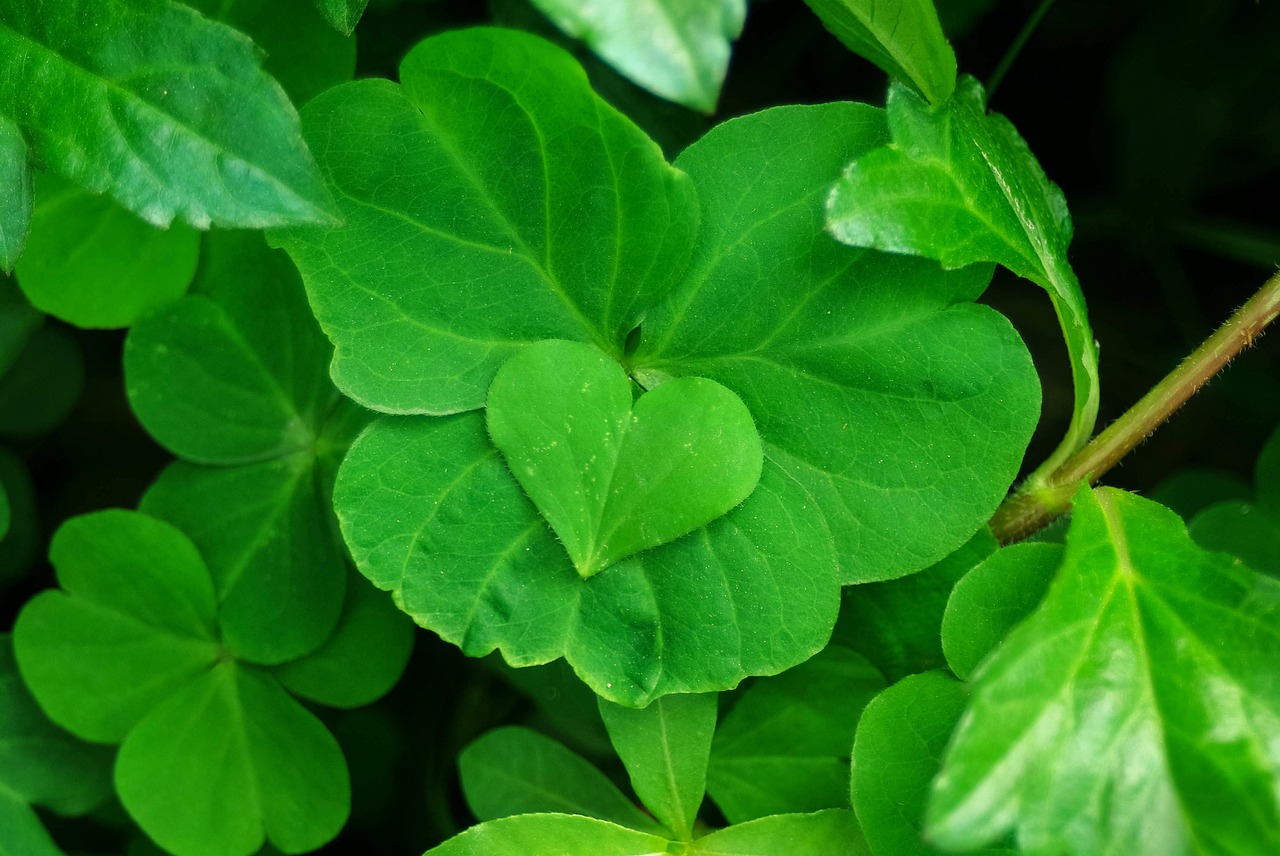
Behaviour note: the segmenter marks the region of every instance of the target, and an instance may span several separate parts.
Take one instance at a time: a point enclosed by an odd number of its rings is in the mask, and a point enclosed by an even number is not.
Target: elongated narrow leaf
[[[34,810],[15,794],[5,789],[0,789],[0,856],[65,856],[64,852],[57,846],[44,827]]]
[[[333,222],[332,203],[299,134],[297,117],[281,88],[263,72],[253,45],[242,35],[169,0],[70,0],[51,6],[19,0],[0,1],[0,112],[23,129],[36,156],[58,172],[97,193],[106,192],[151,223],[165,226],[176,216],[197,227],[216,225],[255,227],[304,222]]]
[[[0,114],[0,271],[11,273],[25,246],[33,209],[33,178],[26,144],[18,127]]]
[[[746,0],[633,0],[623,3],[599,3],[588,0],[531,0],[537,7],[569,35],[583,39],[595,52],[625,76],[652,93],[706,113],[714,112],[729,62],[731,46],[741,32],[746,16]]]
[[[1280,683],[1276,681],[1275,652],[1280,649],[1280,583],[1252,572],[1222,554],[1207,553],[1192,543],[1180,518],[1159,505],[1116,490],[1083,491],[1077,497],[1063,565],[1042,605],[975,674],[971,703],[951,743],[928,810],[928,835],[946,848],[975,848],[1014,831],[1023,851],[1073,854],[1206,852],[1250,856],[1274,853],[1280,844]]]
[[[658,699],[642,709],[625,708],[601,699],[600,710],[612,743],[627,769],[633,787],[643,804],[680,840],[689,840],[705,791],[707,767],[716,720],[717,701],[715,693],[670,695]]]
[[[666,834],[664,829],[627,799],[617,787],[597,767],[556,741],[523,727],[505,727],[490,731],[466,747],[458,758],[462,788],[470,809],[481,822],[522,814],[553,813],[581,815],[600,819],[644,832]]]
[[[1071,360],[1076,404],[1066,438],[1038,472],[1046,473],[1090,439],[1098,410],[1098,357],[1080,288],[1066,257],[1073,227],[1061,192],[1046,176],[1013,125],[1000,114],[987,114],[982,87],[972,78],[962,77],[953,96],[944,106],[931,106],[905,86],[897,83],[889,89],[888,114],[893,144],[853,160],[830,194],[827,227],[837,239],[848,244],[936,258],[945,268],[957,268],[983,261],[994,261],[1046,288],[1058,315]]]
[[[513,31],[480,29],[448,33],[421,42],[401,64],[401,86],[371,79],[335,88],[311,102],[303,113],[307,137],[336,193],[347,228],[335,231],[302,229],[272,233],[302,271],[317,316],[336,346],[332,375],[339,388],[364,405],[387,412],[443,414],[480,407],[498,366],[522,346],[548,337],[589,342],[620,358],[626,336],[652,304],[674,285],[684,267],[697,214],[690,182],[664,162],[657,146],[592,92],[581,69],[569,55],[535,37]]]
[[[845,809],[831,809],[809,814],[794,814],[774,815],[719,830],[693,842],[686,852],[689,856],[872,856],[852,811]]]
[[[368,4],[369,0],[315,0],[315,5],[322,15],[332,26],[345,35],[351,34]]]
[[[646,316],[633,362],[635,376],[645,385],[687,373],[712,378],[742,396],[764,441],[765,467],[805,486],[836,540],[844,583],[895,578],[922,569],[957,549],[989,518],[1013,480],[1038,412],[1037,380],[1023,344],[1004,317],[972,302],[987,285],[991,269],[977,266],[946,274],[932,261],[844,248],[822,233],[827,188],[843,167],[886,142],[883,112],[863,105],[777,108],[722,124],[684,152],[675,163],[693,179],[703,204],[702,227],[689,274],[676,292]]]
[[[850,50],[875,64],[888,74],[911,85],[936,106],[951,96],[956,84],[956,58],[944,35],[932,0],[805,0],[828,28]]]
[[[651,856],[668,853],[669,840],[655,835],[630,829],[597,818],[560,814],[524,814],[490,821],[471,828],[428,851],[424,856],[525,856],[554,853],[560,856]]]

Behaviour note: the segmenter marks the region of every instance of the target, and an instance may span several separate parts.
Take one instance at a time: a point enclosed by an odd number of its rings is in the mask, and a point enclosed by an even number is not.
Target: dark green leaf
[[[0,271],[11,273],[18,258],[22,254],[30,227],[33,205],[33,182],[28,151],[20,129],[6,118],[0,115]]]
[[[1063,566],[1042,604],[983,665],[974,679],[972,701],[955,734],[928,809],[928,835],[942,847],[975,848],[1016,830],[1018,844],[1028,852],[1168,854],[1198,851],[1248,856],[1274,853],[1280,845],[1280,685],[1276,681],[1275,652],[1280,649],[1280,583],[1250,571],[1224,555],[1204,552],[1191,541],[1178,515],[1150,501],[1111,489],[1083,490],[1076,498]]]
[[[741,32],[746,18],[746,0],[633,0],[623,3],[595,3],[588,0],[532,0],[535,5],[566,33],[581,39],[622,74],[654,94],[707,113],[714,112],[729,62],[731,46]]]
[[[697,215],[689,180],[665,164],[656,145],[591,91],[580,67],[565,53],[525,33],[484,29],[447,33],[420,43],[401,65],[401,86],[370,80],[338,87],[315,99],[304,112],[307,137],[336,193],[347,228],[333,232],[301,229],[272,233],[300,267],[320,323],[336,344],[332,378],[345,393],[366,406],[389,412],[443,414],[480,407],[497,367],[522,346],[548,337],[591,342],[612,356],[621,356],[625,338],[652,304],[672,287],[683,269]]]
[[[1038,387],[1030,359],[1012,326],[994,311],[971,303],[987,285],[990,270],[981,266],[946,274],[931,261],[850,249],[822,234],[824,201],[839,169],[886,141],[883,112],[861,104],[777,108],[722,124],[683,153],[675,164],[693,178],[703,204],[702,227],[689,274],[674,295],[647,315],[633,363],[635,377],[647,386],[673,374],[712,377],[743,398],[764,440],[765,468],[804,486],[835,538],[844,583],[896,578],[926,567],[958,548],[989,518],[1013,481],[1038,413]]]
[[[1046,288],[1057,312],[1071,359],[1076,404],[1066,439],[1037,472],[1046,474],[1090,438],[1098,409],[1097,349],[1088,323],[1083,296],[1066,257],[1073,227],[1061,191],[1048,180],[1023,139],[1002,115],[986,112],[984,91],[973,78],[962,77],[951,100],[934,108],[905,86],[896,83],[890,90],[887,109],[893,144],[854,159],[831,192],[827,213],[829,230],[839,240],[849,244],[923,256],[940,261],[947,269],[993,260]]]
[[[889,75],[913,86],[936,106],[951,96],[956,84],[956,58],[944,35],[932,0],[805,0],[828,29],[850,50],[875,64]]]
[[[136,512],[109,510],[73,518],[58,528],[49,550],[62,590],[45,591],[26,603],[14,627],[14,649],[24,679],[50,718],[76,735],[92,741],[117,742],[157,704],[210,668],[219,658],[213,584],[197,550],[183,534],[167,524]]]
[[[852,812],[846,809],[832,809],[809,814],[774,815],[717,831],[691,843],[687,851],[688,856],[870,856],[871,852]]]
[[[536,712],[525,721],[532,726],[551,733],[572,749],[592,757],[612,757],[614,753],[599,713],[597,697],[575,673],[565,660],[557,660],[544,665],[519,668],[510,666],[500,655],[491,655],[483,663],[536,705]]]
[[[757,679],[720,723],[715,733],[707,779],[708,793],[731,823],[740,823],[769,815],[848,807],[849,753],[859,716],[869,699],[884,687],[884,677],[864,658],[839,645],[832,645],[810,660],[777,676]]]
[[[1144,495],[1176,512],[1186,520],[1190,522],[1195,515],[1210,506],[1226,500],[1249,500],[1253,493],[1250,485],[1236,474],[1212,469],[1189,468],[1181,469],[1159,483]]]
[[[284,686],[297,695],[329,706],[351,708],[372,703],[389,691],[398,681],[406,666],[413,647],[414,635],[413,624],[404,613],[397,609],[390,598],[352,571],[348,576],[344,609],[332,637],[320,648],[307,656],[276,668],[274,674]]]
[[[0,541],[0,589],[20,578],[30,566],[43,546],[43,539],[38,520],[35,488],[23,462],[8,450],[0,446],[0,492],[4,493],[8,507],[9,523],[8,531]]]
[[[273,678],[230,661],[218,665],[156,707],[131,731],[121,747],[116,768],[116,785],[123,805],[149,836],[164,848],[181,856],[248,856],[260,850],[265,837],[288,854],[316,849],[334,837],[345,823],[351,802],[347,770],[339,745],[321,723],[284,692]]]
[[[736,395],[715,382],[700,378],[677,378],[645,394],[633,404],[630,383],[622,367],[593,347],[573,342],[549,340],[532,345],[502,365],[490,389],[486,409],[488,431],[510,469],[564,545],[584,580],[625,557],[677,539],[730,511],[748,497],[759,480],[762,458],[760,440],[749,412]]]
[[[1231,500],[1218,503],[1199,511],[1189,524],[1190,536],[1203,548],[1231,553],[1254,570],[1280,578],[1280,429],[1270,437],[1259,458],[1255,472],[1256,498],[1253,502]]]
[[[28,339],[25,347],[0,380],[0,435],[19,438],[37,437],[48,433],[65,421],[80,399],[84,383],[85,366],[78,343],[64,328],[52,325],[45,325],[35,330]]]
[[[666,831],[627,799],[617,787],[595,766],[560,743],[528,729],[519,727],[505,727],[490,731],[464,749],[458,760],[463,791],[470,809],[481,822],[520,814],[555,813],[589,816],[648,833],[665,835]]]
[[[694,823],[705,793],[707,768],[713,735],[716,727],[717,698],[714,693],[700,694],[674,694],[659,698],[642,709],[626,708],[601,699],[600,712],[613,745],[626,768],[633,788],[645,807],[680,840],[687,841],[692,837]]]
[[[964,685],[939,672],[929,672],[905,678],[876,697],[864,710],[853,746],[852,802],[863,831],[875,856],[934,856],[943,852],[925,842],[922,833],[930,783],[940,768],[944,749],[968,700]],[[1003,850],[981,850],[985,854],[1007,853]]]
[[[369,0],[315,0],[315,4],[323,17],[335,28],[346,35],[350,36],[368,4]]]
[[[1062,561],[1063,549],[1059,544],[1041,543],[1023,543],[1004,548],[970,571],[954,587],[941,624],[941,641],[950,669],[963,680],[969,680],[983,659],[996,649],[1014,626],[1031,614],[1042,599]]]
[[[175,300],[186,291],[195,273],[199,251],[199,233],[179,223],[164,231],[146,223],[106,197],[95,195],[47,173],[37,183],[38,198],[27,248],[16,269],[18,283],[36,308],[83,328],[125,328],[151,310]]]
[[[0,275],[0,375],[4,374],[21,353],[30,337],[43,324],[44,316],[32,307],[12,278]]]
[[[59,172],[96,193],[108,192],[122,204],[155,225],[166,225],[176,216],[197,227],[216,225],[254,227],[307,222],[333,222],[331,200],[301,139],[296,114],[279,86],[261,70],[255,47],[242,35],[181,5],[163,0],[66,0],[55,7],[35,6],[23,0],[0,1],[0,111],[23,129],[35,156]]]
[[[428,851],[424,856],[525,856],[554,853],[558,856],[652,856],[669,853],[668,842],[665,838],[629,829],[596,818],[559,814],[525,814],[493,820],[471,828]]]

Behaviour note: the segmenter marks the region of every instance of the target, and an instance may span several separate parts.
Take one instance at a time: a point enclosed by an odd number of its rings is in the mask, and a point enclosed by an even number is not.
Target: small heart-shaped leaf
[[[721,516],[750,496],[759,479],[763,461],[762,444],[748,409],[732,391],[706,378],[679,378],[666,382],[632,402],[631,384],[620,365],[590,345],[550,339],[528,347],[503,365],[488,392],[487,428],[514,475],[561,540],[583,579],[634,553],[669,542]]]

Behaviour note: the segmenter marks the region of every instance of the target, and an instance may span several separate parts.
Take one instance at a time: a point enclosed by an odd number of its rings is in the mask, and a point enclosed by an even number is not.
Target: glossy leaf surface
[[[481,822],[522,814],[555,813],[592,817],[644,832],[666,834],[664,829],[638,808],[595,766],[560,743],[529,729],[512,726],[492,730],[468,745],[458,758],[462,787],[468,806]]]
[[[502,818],[477,825],[430,850],[423,856],[526,856],[533,853],[557,853],[566,856],[650,856],[667,853],[668,841],[663,837],[630,829],[597,818],[560,814],[525,814]]]
[[[33,179],[27,147],[19,128],[6,118],[0,115],[0,193],[3,197],[0,201],[0,271],[11,273],[25,246],[33,209]]]
[[[27,248],[16,269],[18,283],[36,308],[83,328],[116,328],[128,326],[150,311],[176,299],[186,291],[195,273],[200,245],[198,232],[178,223],[165,230],[155,228],[106,197],[95,195],[55,176],[45,175],[37,183],[38,198]]]
[[[633,404],[628,376],[616,362],[592,347],[578,343],[550,340],[529,347],[503,365],[490,388],[486,409],[487,429],[510,469],[568,551],[580,576],[586,579],[627,556],[675,540],[726,513],[747,498],[758,483],[762,461],[760,440],[749,412],[735,394],[715,382],[701,378],[678,378],[646,393]]]
[[[944,35],[932,0],[805,0],[828,29],[850,50],[875,64],[889,75],[908,83],[935,105],[941,104],[950,96],[956,85],[956,58]]]
[[[870,851],[851,811],[844,809],[833,809],[809,814],[774,815],[716,831],[693,842],[687,852],[691,856],[870,856]]]
[[[978,847],[1014,831],[1023,850],[1054,849],[1067,854],[1191,852],[1204,844],[1212,852],[1262,855],[1280,846],[1280,805],[1274,783],[1280,778],[1280,687],[1276,680],[1274,652],[1280,649],[1280,584],[1194,545],[1177,515],[1152,502],[1111,489],[1078,494],[1061,570],[1040,607],[981,668],[974,681],[972,700],[949,749],[929,807],[928,832],[941,846]]]
[[[1076,403],[1066,439],[1038,472],[1047,472],[1091,437],[1098,407],[1098,357],[1079,284],[1066,258],[1073,227],[1062,193],[1047,177],[1014,126],[1001,115],[986,112],[985,95],[977,81],[963,76],[952,99],[935,109],[901,83],[891,86],[887,109],[893,144],[853,160],[830,194],[827,214],[830,233],[847,244],[934,258],[948,269],[994,260],[1046,289],[1057,312],[1070,355]]]
[[[884,687],[884,677],[864,658],[839,645],[833,645],[806,662],[777,676],[757,679],[719,724],[713,741],[707,779],[707,792],[731,823],[739,823],[770,815],[848,807],[849,755],[859,715],[872,696]]]
[[[690,840],[694,823],[705,793],[707,767],[712,740],[716,725],[717,698],[715,694],[669,694],[641,709],[624,708],[604,700],[600,701],[600,712],[614,747],[626,768],[633,788],[643,804],[680,840]]]
[[[262,71],[253,45],[243,36],[185,6],[163,0],[70,0],[55,7],[5,0],[0,5],[0,112],[22,128],[35,155],[56,171],[96,193],[109,192],[119,203],[155,225],[166,225],[176,217],[200,228],[215,225],[254,227],[303,222],[332,222],[331,202],[299,134],[297,116],[280,87]]]
[[[531,0],[562,30],[585,41],[595,52],[625,76],[654,94],[707,113],[714,111],[729,63],[731,46],[741,32],[747,12],[745,0],[635,0],[625,3],[596,3],[589,0]]]

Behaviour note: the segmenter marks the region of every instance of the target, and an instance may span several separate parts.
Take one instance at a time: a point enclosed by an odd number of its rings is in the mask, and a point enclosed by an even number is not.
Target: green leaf
[[[47,832],[36,814],[22,799],[4,788],[0,788],[0,856],[65,856],[64,852],[59,849]]]
[[[929,257],[950,269],[985,261],[997,262],[1046,288],[1058,315],[1071,361],[1076,403],[1066,438],[1036,473],[1045,475],[1091,438],[1099,404],[1097,354],[1080,287],[1066,259],[1072,228],[1063,194],[1046,176],[1015,128],[1002,115],[986,112],[985,94],[976,80],[962,76],[953,97],[944,105],[932,107],[902,84],[891,86],[887,108],[893,144],[854,159],[831,191],[827,214],[830,233],[846,244]]]
[[[34,484],[22,460],[7,449],[0,447],[0,493],[4,493],[8,505],[9,525],[7,534],[0,538],[0,589],[21,578],[44,547],[44,535],[40,530]]]
[[[853,746],[852,804],[871,849],[878,856],[933,856],[942,852],[925,841],[922,833],[930,783],[941,766],[943,752],[968,699],[965,686],[940,672],[927,672],[905,678],[876,697],[863,711]],[[1011,852],[1003,850],[981,850],[990,854]]]
[[[528,729],[514,726],[491,730],[464,748],[458,759],[462,788],[470,809],[481,822],[520,814],[555,813],[588,816],[644,832],[665,835],[666,831],[627,799],[622,793],[598,768],[560,743]]]
[[[397,683],[407,664],[413,647],[414,629],[408,617],[397,608],[385,594],[376,590],[369,582],[352,571],[348,576],[344,609],[332,637],[313,653],[273,669],[274,674],[284,686],[295,694],[318,703],[341,708],[352,708],[370,704],[383,696]]]
[[[844,809],[831,809],[810,814],[795,814],[775,815],[722,829],[693,842],[686,851],[689,856],[870,856],[870,851],[851,811]]]
[[[78,341],[65,329],[54,325],[44,325],[35,330],[26,341],[26,345],[0,380],[0,435],[19,438],[39,437],[52,431],[66,420],[80,399],[84,384],[85,366]]]
[[[945,102],[951,95],[956,85],[956,58],[944,35],[932,0],[806,0],[828,30],[853,52],[872,62],[889,75],[911,85],[935,105]]]
[[[11,274],[15,264],[24,249],[30,227],[33,207],[33,179],[27,147],[19,128],[5,117],[0,116],[0,194],[4,197],[0,203],[0,271]]]
[[[379,587],[393,592],[401,609],[470,656],[483,656],[500,647],[511,665],[534,665],[564,656],[596,694],[635,707],[669,692],[704,692],[732,687],[747,675],[775,673],[803,661],[826,645],[838,602],[835,560],[822,520],[813,514],[814,501],[792,479],[766,469],[759,486],[743,505],[687,537],[626,559],[585,581],[577,575],[565,551],[490,444],[480,413],[441,419],[381,418],[354,443],[339,473],[333,500],[345,538],[359,569]]]
[[[777,676],[757,679],[723,719],[715,733],[707,779],[708,793],[731,823],[740,823],[769,815],[848,807],[849,753],[858,719],[865,704],[886,685],[883,676],[863,657],[839,645],[832,645],[810,660]]]
[[[947,603],[941,626],[941,641],[947,662],[954,674],[963,680],[969,680],[984,658],[995,651],[1014,626],[1031,614],[1043,598],[1062,562],[1063,550],[1062,545],[1046,543],[1023,543],[1005,547],[971,570],[956,584]]]
[[[37,183],[38,198],[27,248],[16,269],[18,283],[34,306],[67,322],[86,328],[125,328],[151,310],[175,300],[187,290],[195,273],[199,251],[199,234],[179,223],[164,231],[150,225],[107,198],[93,194],[47,173]]]
[[[199,228],[217,225],[257,228],[292,223],[333,222],[331,200],[301,139],[296,114],[279,86],[261,70],[255,47],[244,36],[181,5],[161,0],[69,0],[52,9],[18,0],[0,1],[0,112],[22,128],[36,158],[95,193],[109,192],[119,203],[155,225],[166,225],[176,216]]]
[[[355,40],[349,38],[351,27],[343,29],[343,34],[335,32],[328,24],[321,0],[185,0],[207,17],[224,23],[249,36],[265,53],[262,69],[279,82],[294,104],[303,104],[323,90],[351,79],[355,68],[356,51]]]
[[[962,576],[996,550],[998,545],[988,528],[984,527],[959,549],[923,571],[899,579],[850,587],[844,589],[842,606],[833,639],[865,655],[891,683],[908,675],[942,667],[947,664],[939,636],[945,609],[953,587]]]
[[[1196,514],[1189,524],[1190,536],[1203,548],[1231,553],[1254,570],[1280,578],[1280,430],[1276,430],[1267,442],[1258,460],[1255,473],[1256,497],[1253,502],[1229,500],[1214,504]]]
[[[368,4],[369,0],[315,0],[315,4],[320,13],[329,24],[344,34],[350,36]]]
[[[59,729],[48,720],[21,680],[13,656],[9,634],[0,634],[0,794],[11,794],[28,803],[37,803],[69,815],[86,813],[104,802],[112,795],[110,771],[112,754],[103,748],[82,743]],[[6,852],[0,836],[0,853]]]
[[[657,146],[591,91],[582,70],[566,53],[532,36],[507,30],[477,29],[443,34],[421,42],[401,64],[401,86],[373,79],[340,86],[315,99],[303,112],[306,133],[347,225],[343,230],[294,229],[271,234],[301,269],[317,317],[336,346],[332,375],[340,390],[366,406],[387,412],[444,414],[481,407],[497,368],[523,345],[552,337],[592,343],[620,358],[625,339],[651,305],[674,285],[685,265],[697,212],[688,178],[666,165]]]
[[[350,793],[346,766],[339,746],[322,724],[286,694],[275,680],[251,668],[224,662],[160,704],[133,729],[120,748],[115,780],[122,804],[150,837],[167,850],[182,856],[247,856],[260,850],[265,837],[286,853],[299,853],[321,847],[340,831],[349,813]],[[181,753],[182,763],[175,763],[175,750]]]
[[[625,3],[594,3],[587,0],[533,0],[534,4],[563,31],[586,42],[603,59],[636,84],[664,98],[707,113],[714,112],[730,59],[731,47],[742,31],[747,11],[745,0],[635,0]]]
[[[1280,845],[1280,692],[1273,653],[1280,649],[1280,583],[1253,573],[1224,555],[1204,552],[1190,540],[1178,515],[1152,502],[1112,489],[1082,490],[1076,499],[1063,565],[1042,604],[985,663],[975,677],[971,703],[953,739],[928,810],[928,835],[943,848],[975,848],[1015,830],[1022,850],[1068,854],[1214,852],[1245,856],[1273,853]]]
[[[695,181],[703,205],[702,226],[689,273],[678,291],[646,316],[633,362],[635,377],[645,385],[675,374],[713,378],[738,394],[750,410],[764,442],[765,468],[803,486],[835,538],[844,583],[901,577],[928,566],[960,547],[989,518],[1013,481],[1038,413],[1038,386],[1032,364],[1018,335],[1001,315],[972,302],[986,287],[991,270],[980,266],[945,274],[931,261],[845,248],[823,234],[824,204],[831,182],[843,167],[886,141],[883,113],[863,104],[777,108],[722,124],[684,152],[675,163]]]
[[[582,816],[558,814],[526,814],[502,818],[477,825],[428,851],[424,856],[524,856],[555,853],[559,856],[652,856],[669,853],[667,839],[658,836],[625,828],[603,820]]]
[[[716,725],[717,697],[714,693],[668,695],[654,701],[643,709],[625,708],[601,699],[600,712],[613,745],[626,768],[633,788],[646,808],[680,840],[689,841],[705,791],[707,769],[712,740]]]
[[[9,500],[5,489],[3,483],[0,483],[0,542],[7,536],[10,525],[10,520],[11,514]]]
[[[503,365],[490,388],[486,412],[489,433],[508,466],[564,545],[584,580],[627,556],[677,539],[730,511],[748,497],[758,482],[762,461],[760,440],[749,412],[736,395],[715,382],[700,378],[677,378],[641,396],[633,406],[630,383],[621,366],[597,350],[581,343],[548,340],[529,347]]]
[[[118,742],[155,705],[209,669],[219,658],[214,593],[209,574],[194,546],[182,533],[167,524],[134,512],[109,510],[72,518],[57,529],[49,551],[62,590],[45,591],[26,603],[14,627],[14,651],[24,679],[51,719],[77,736],[97,742]]]
[[[32,334],[40,328],[44,320],[44,316],[33,308],[12,279],[6,276],[0,276],[0,376],[7,371],[25,347]]]

